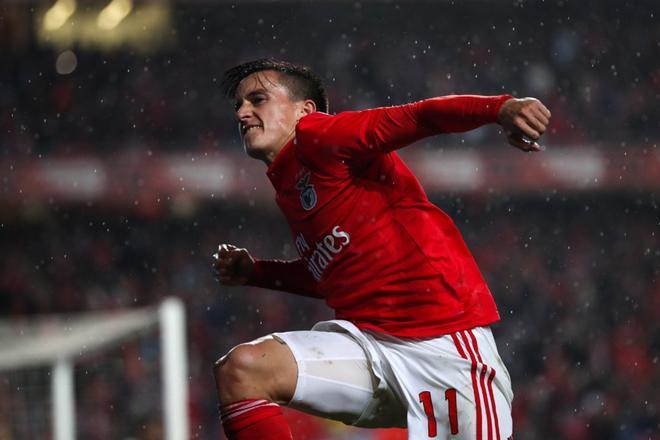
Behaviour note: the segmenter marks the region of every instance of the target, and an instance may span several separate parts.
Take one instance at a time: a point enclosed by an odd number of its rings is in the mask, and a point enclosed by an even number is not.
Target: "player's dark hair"
[[[296,101],[310,99],[315,102],[318,111],[327,113],[329,108],[328,97],[320,77],[312,71],[309,67],[275,59],[270,58],[266,58],[247,62],[231,68],[227,70],[224,74],[221,86],[224,93],[227,98],[234,98],[237,89],[241,81],[246,77],[253,73],[263,71],[275,71],[281,73],[282,82],[287,88],[291,98]]]

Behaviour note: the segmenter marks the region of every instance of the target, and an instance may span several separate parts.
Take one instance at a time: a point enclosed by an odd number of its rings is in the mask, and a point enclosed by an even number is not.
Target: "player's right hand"
[[[218,246],[218,251],[213,254],[213,268],[216,278],[220,284],[227,285],[245,285],[251,276],[254,264],[254,260],[246,249],[237,247],[229,244],[222,244]]]

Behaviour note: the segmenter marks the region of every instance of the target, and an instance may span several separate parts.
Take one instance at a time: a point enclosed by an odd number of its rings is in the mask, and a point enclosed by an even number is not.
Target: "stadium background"
[[[503,94],[540,97],[554,113],[551,127],[543,142],[548,150],[532,157],[506,146],[496,127],[430,139],[401,152],[428,190],[430,198],[455,219],[487,279],[504,318],[493,329],[515,385],[514,420],[517,439],[658,439],[660,316],[659,258],[660,118],[660,8],[654,1],[466,1],[262,2],[158,1],[112,2],[130,9],[125,19],[96,28],[99,11],[111,2],[78,1],[72,15],[61,24],[43,19],[54,1],[5,0],[0,7],[0,237],[0,314],[18,321],[40,314],[128,308],[155,303],[169,294],[181,297],[187,306],[189,350],[191,438],[210,439],[220,436],[211,366],[217,357],[236,344],[276,330],[304,329],[332,314],[321,302],[250,288],[219,288],[212,278],[209,257],[220,241],[248,247],[257,257],[292,257],[294,252],[285,222],[276,209],[262,165],[243,157],[229,102],[223,100],[217,86],[223,70],[239,62],[265,55],[310,64],[327,81],[332,112],[398,103],[452,93]],[[138,393],[157,371],[141,345],[126,345],[119,351],[112,372],[99,368],[81,376],[78,391],[79,439],[160,438],[160,414],[140,409],[126,397]],[[402,439],[402,432],[353,430],[290,412],[297,439]],[[11,420],[29,402],[0,381],[0,439],[37,438]],[[65,11],[72,1],[58,0]]]

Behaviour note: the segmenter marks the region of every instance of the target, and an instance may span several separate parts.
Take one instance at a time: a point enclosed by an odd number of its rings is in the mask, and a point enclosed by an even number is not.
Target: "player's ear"
[[[317,109],[316,105],[314,101],[310,99],[306,99],[302,104],[301,110],[302,114],[301,116],[304,116],[313,113],[317,111]]]

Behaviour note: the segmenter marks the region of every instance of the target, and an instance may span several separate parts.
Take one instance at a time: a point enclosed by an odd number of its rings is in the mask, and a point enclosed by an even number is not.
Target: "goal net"
[[[185,316],[182,301],[170,297],[157,306],[139,309],[66,315],[53,315],[30,318],[16,318],[0,320],[0,439],[51,438],[57,440],[71,440],[77,438],[163,438],[169,440],[188,439],[187,354],[185,343]]]

